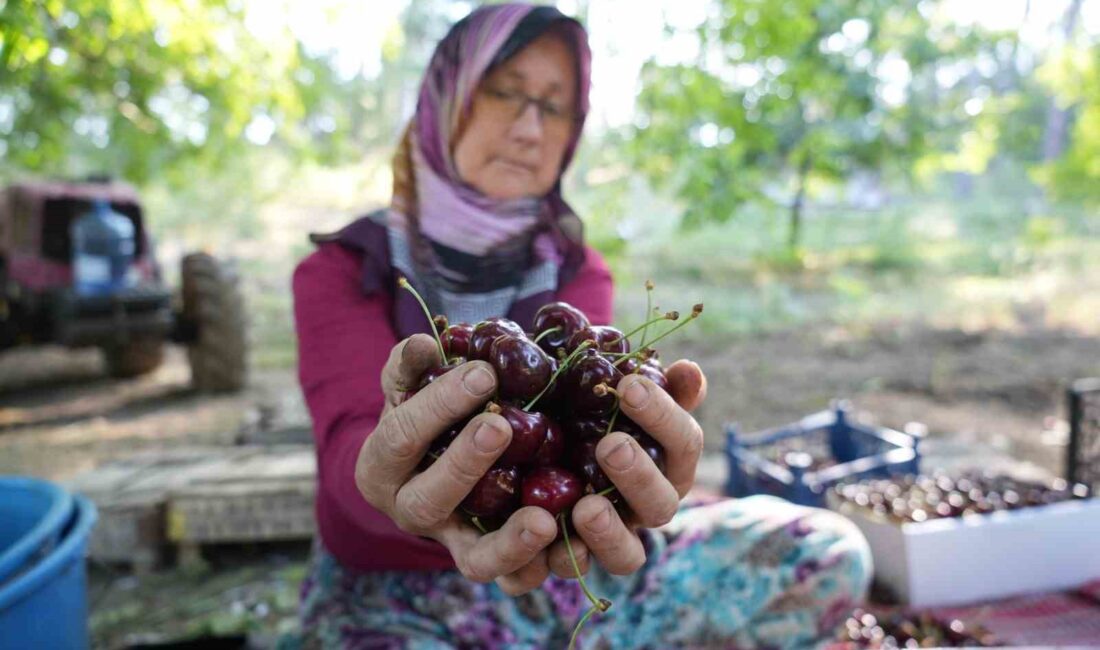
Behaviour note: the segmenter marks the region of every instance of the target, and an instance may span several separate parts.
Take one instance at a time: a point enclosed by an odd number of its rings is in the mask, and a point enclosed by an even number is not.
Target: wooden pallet
[[[161,564],[173,545],[180,548],[185,559],[196,555],[196,545],[227,542],[234,543],[309,539],[314,533],[313,507],[315,474],[314,451],[309,445],[250,445],[234,447],[193,447],[145,453],[104,465],[71,481],[68,487],[89,497],[99,508],[100,518],[89,541],[89,554],[95,560],[132,566],[136,572],[145,572]]]

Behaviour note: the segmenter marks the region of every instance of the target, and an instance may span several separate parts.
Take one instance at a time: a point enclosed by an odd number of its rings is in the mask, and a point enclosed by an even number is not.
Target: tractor
[[[0,352],[17,346],[57,344],[72,348],[95,347],[101,348],[109,375],[123,379],[150,373],[162,363],[166,343],[186,344],[194,388],[206,392],[238,391],[247,383],[248,353],[245,312],[238,277],[231,266],[206,253],[192,253],[182,257],[179,291],[175,291],[164,281],[138,194],[132,186],[104,177],[79,180],[39,180],[16,182],[0,190]]]

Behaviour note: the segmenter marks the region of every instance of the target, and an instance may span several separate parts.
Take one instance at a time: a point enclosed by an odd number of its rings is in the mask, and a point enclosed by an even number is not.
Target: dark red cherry
[[[489,360],[490,348],[494,340],[501,335],[509,334],[518,337],[525,338],[526,334],[518,324],[508,319],[494,317],[481,322],[474,326],[469,343],[469,359],[487,361]]]
[[[614,395],[608,393],[601,396],[596,391],[597,385],[604,384],[614,389],[622,378],[622,374],[609,360],[597,353],[582,354],[580,358],[568,372],[567,388],[571,405],[578,414],[591,415],[607,415],[615,404]]]
[[[498,461],[502,464],[513,465],[526,464],[534,461],[547,436],[547,431],[550,421],[545,415],[539,412],[528,412],[512,405],[505,405],[500,408],[500,415],[505,418],[512,430],[512,436],[511,441]]]
[[[473,331],[473,326],[468,323],[459,323],[448,326],[441,334],[440,337],[444,352],[447,358],[457,357],[461,357],[465,358],[470,356],[470,342]]]
[[[546,433],[532,464],[540,466],[556,465],[562,457],[566,448],[565,440],[565,436],[560,426],[552,420],[547,417],[547,424]]]
[[[593,341],[598,349],[604,352],[615,353],[625,353],[630,351],[629,341],[623,337],[623,333],[615,328],[607,326],[589,326],[580,329],[571,337],[567,344],[567,349],[572,352],[585,341]]]
[[[543,336],[539,341],[539,345],[553,358],[557,358],[559,350],[564,350],[568,342],[575,332],[589,325],[587,317],[581,312],[570,305],[560,302],[556,302],[545,305],[536,312],[533,323],[535,338],[554,327],[561,330]]]
[[[616,367],[625,375],[631,374],[636,372],[640,369],[642,362],[638,357],[630,357],[616,363]]]
[[[669,392],[669,384],[661,363],[656,359],[652,358],[639,365],[637,372],[642,375],[648,378],[665,392]]]
[[[520,477],[518,469],[513,466],[494,466],[477,482],[467,497],[462,501],[462,507],[469,513],[482,518],[504,517],[514,511],[519,498]]]
[[[410,391],[407,397],[422,389],[429,384],[435,381],[450,371],[456,368],[460,365],[465,362],[465,359],[456,359],[454,363],[449,363],[431,368],[422,375],[415,391]]]
[[[636,423],[626,416],[620,411],[613,425],[612,430],[626,433],[636,438],[640,435],[645,434],[645,430]]]
[[[563,427],[570,439],[570,445],[591,439],[597,440],[605,435],[608,430],[609,422],[607,417],[601,416],[578,416],[564,420]]]
[[[545,509],[555,516],[574,505],[583,495],[583,485],[580,479],[570,471],[554,466],[533,468],[523,480],[521,501],[523,506],[537,506]]]
[[[548,384],[553,371],[552,361],[540,347],[524,336],[502,335],[492,342],[488,359],[497,373],[499,394],[504,399],[528,401],[539,395]]]
[[[422,460],[418,468],[423,471],[432,465],[450,446],[469,422],[469,418],[457,423],[435,438],[430,445],[428,452]]]
[[[599,492],[611,487],[612,483],[599,464],[596,455],[596,450],[599,440],[595,438],[588,438],[572,445],[570,463],[571,468],[582,476],[592,492]]]
[[[631,433],[640,446],[650,457],[663,474],[666,469],[666,465],[665,456],[662,448],[659,443],[648,434],[644,433]]]

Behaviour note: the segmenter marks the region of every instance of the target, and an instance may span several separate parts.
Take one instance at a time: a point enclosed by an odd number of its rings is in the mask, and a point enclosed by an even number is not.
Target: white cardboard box
[[[997,599],[1030,592],[1053,591],[1076,587],[1100,577],[1100,499],[1077,500],[986,515],[932,520],[921,523],[896,524],[847,502],[839,504],[830,494],[831,506],[851,519],[864,533],[872,550],[876,580],[891,590],[903,602],[915,607],[958,605]]]

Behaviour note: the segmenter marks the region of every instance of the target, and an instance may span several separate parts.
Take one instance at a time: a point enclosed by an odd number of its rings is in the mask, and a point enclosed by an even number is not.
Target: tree
[[[1038,168],[1039,177],[1054,199],[1083,202],[1094,207],[1100,206],[1100,45],[1094,44],[1088,47],[1065,49],[1060,56],[1048,62],[1040,71],[1040,77],[1051,89],[1057,106],[1064,112],[1076,112],[1076,118],[1070,131],[1069,145],[1061,157]]]
[[[941,142],[948,142],[959,120],[958,111],[942,110],[960,97],[938,91],[935,75],[937,62],[973,51],[978,35],[951,32],[941,35],[930,21],[929,3],[912,0],[794,0],[777,4],[768,0],[715,0],[709,19],[693,33],[700,47],[696,61],[669,64],[651,60],[644,66],[632,152],[638,166],[658,184],[671,184],[690,206],[685,216],[686,224],[726,220],[744,201],[765,199],[783,204],[790,210],[789,246],[798,247],[803,207],[812,183],[840,180],[856,170],[908,174],[911,161]]]
[[[210,0],[129,2],[121,0],[10,0],[0,4],[0,168],[20,168],[47,174],[78,175],[101,170],[120,175],[140,184],[153,177],[187,182],[195,163],[215,171],[251,145],[273,141],[300,155],[333,156],[347,153],[342,136],[353,122],[356,104],[340,98],[360,91],[361,80],[338,80],[324,57],[308,54],[286,29],[262,41],[247,27],[241,3],[234,0]]]
[[[1043,160],[1050,162],[1060,158],[1065,148],[1065,139],[1069,119],[1066,108],[1060,105],[1057,98],[1052,98],[1050,102],[1043,145]],[[1064,16],[1061,40],[1066,43],[1071,40],[1083,0],[1072,0]]]

